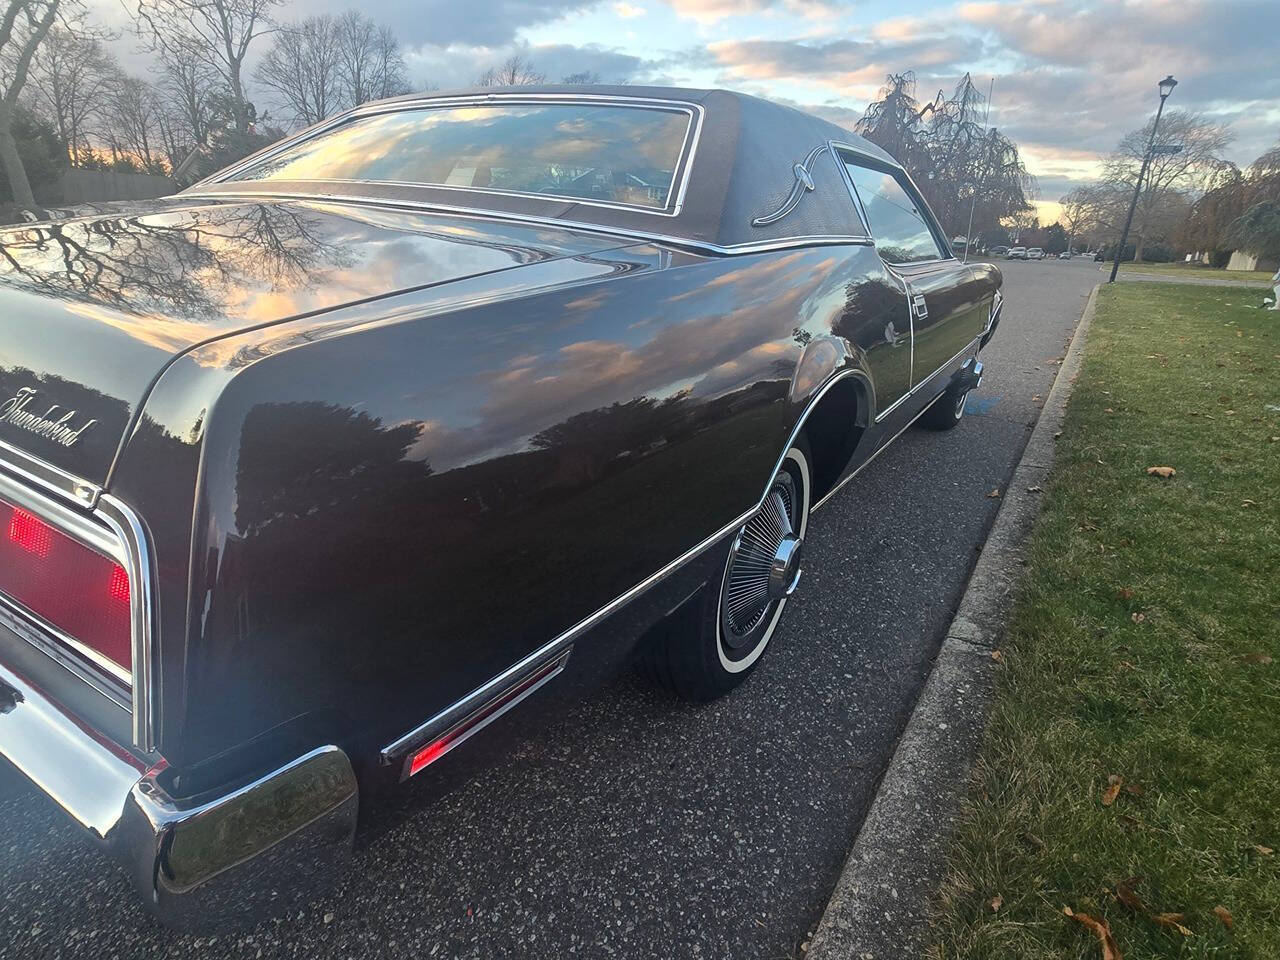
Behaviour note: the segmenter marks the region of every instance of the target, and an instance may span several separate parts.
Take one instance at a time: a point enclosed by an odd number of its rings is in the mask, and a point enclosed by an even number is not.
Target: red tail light
[[[0,593],[85,647],[127,671],[132,665],[130,586],[127,571],[113,559],[64,534],[36,516],[1,500],[0,505]]]

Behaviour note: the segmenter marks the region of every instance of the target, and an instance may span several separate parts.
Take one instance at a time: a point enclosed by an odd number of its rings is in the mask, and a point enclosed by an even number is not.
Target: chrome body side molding
[[[926,377],[913,385],[909,391],[884,410],[879,412],[875,418],[875,423],[880,423],[907,400],[932,383],[937,376],[966,354],[974,349],[981,339],[979,335],[951,358]]]
[[[410,748],[430,741],[484,708],[561,655],[567,661],[567,653],[573,642],[589,630],[719,542],[732,535],[756,515],[764,505],[772,478],[780,468],[788,450],[802,431],[809,416],[824,396],[838,383],[847,378],[856,377],[865,381],[865,376],[857,368],[843,370],[832,377],[810,399],[787,439],[757,502],[748,510],[701,541],[682,555],[540,647],[515,664],[383,748],[380,753],[382,763],[386,765],[401,761]],[[564,668],[563,663],[544,679],[549,681]]]

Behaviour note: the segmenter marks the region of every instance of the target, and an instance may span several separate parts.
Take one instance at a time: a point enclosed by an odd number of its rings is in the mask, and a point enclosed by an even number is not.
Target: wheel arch
[[[773,477],[781,467],[788,451],[802,433],[806,436],[810,449],[812,480],[811,502],[816,504],[834,487],[850,461],[869,424],[873,390],[867,374],[860,367],[849,365],[839,370],[808,397],[802,412],[795,421],[780,450],[773,470],[765,481],[760,497],[763,501]]]

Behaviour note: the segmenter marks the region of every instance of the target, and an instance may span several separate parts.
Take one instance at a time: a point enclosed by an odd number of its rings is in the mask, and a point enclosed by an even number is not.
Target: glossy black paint
[[[0,402],[29,387],[39,391],[27,407],[42,414],[52,405],[76,412],[72,427],[96,420],[73,446],[64,446],[0,420],[0,438],[90,482],[104,483],[121,439],[137,418],[138,406],[153,380],[174,355],[234,331],[390,294],[562,257],[575,256],[624,243],[620,239],[565,230],[489,223],[477,234],[465,222],[314,202],[166,201],[137,212],[0,229]]]
[[[19,273],[1,284],[1,375],[71,392],[124,442],[65,453],[59,464],[106,485],[145,518],[158,571],[157,689],[159,750],[194,785],[324,742],[340,742],[364,758],[719,533],[721,541],[575,641],[570,683],[618,663],[646,628],[686,597],[722,559],[723,536],[761,497],[790,436],[814,396],[838,376],[851,385],[834,414],[858,440],[831,475],[849,475],[945,387],[946,369],[876,426],[872,420],[935,370],[912,364],[906,292],[869,245],[843,244],[724,257],[571,229],[333,203],[262,199],[223,204],[164,205],[159,213],[22,229],[0,237]],[[965,317],[931,336],[974,340],[999,274],[947,262],[930,294],[930,310]],[[75,264],[109,258],[113,269],[64,269],[34,246],[66,247],[68,233],[79,243]],[[54,460],[59,455],[10,432],[3,438]],[[805,353],[819,366],[817,379],[796,380]],[[62,359],[72,339],[79,362]]]

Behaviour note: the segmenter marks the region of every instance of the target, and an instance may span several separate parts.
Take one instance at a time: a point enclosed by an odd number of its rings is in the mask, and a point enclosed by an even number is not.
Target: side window
[[[906,263],[938,259],[948,256],[940,247],[925,218],[903,186],[892,174],[845,160],[845,165],[860,198],[881,258],[890,263]]]

